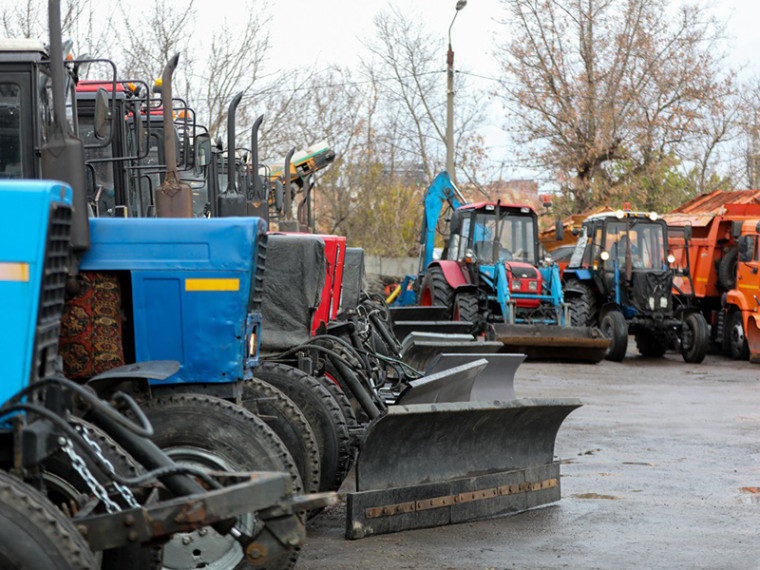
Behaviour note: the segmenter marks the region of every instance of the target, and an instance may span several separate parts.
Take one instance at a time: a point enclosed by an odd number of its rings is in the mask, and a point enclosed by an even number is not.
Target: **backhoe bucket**
[[[491,403],[454,403],[390,406],[385,414],[369,424],[362,442],[356,466],[356,492],[347,493],[346,538],[356,539],[379,534],[471,521],[524,510],[560,500],[559,462],[554,460],[554,444],[560,425],[570,412],[582,405],[578,399],[525,399]]]
[[[514,325],[498,324],[493,326],[493,337],[504,345],[500,352],[521,353],[526,354],[529,360],[545,360],[578,361],[597,363],[603,359],[610,342],[608,338],[604,337],[599,329],[592,327],[562,327],[554,325]]]
[[[487,353],[496,352],[504,348],[500,341],[478,341],[472,335],[464,334],[444,334],[412,332],[403,340],[401,348],[401,358],[408,365],[417,370],[424,370],[434,357],[442,353]]]
[[[455,367],[459,367],[476,359],[485,359],[488,363],[477,376],[471,386],[471,390],[466,399],[460,400],[437,400],[441,401],[469,401],[476,402],[505,401],[515,399],[514,382],[515,372],[526,357],[524,354],[509,354],[505,353],[489,354],[445,353],[435,357],[427,367],[425,371],[426,375],[436,374]]]

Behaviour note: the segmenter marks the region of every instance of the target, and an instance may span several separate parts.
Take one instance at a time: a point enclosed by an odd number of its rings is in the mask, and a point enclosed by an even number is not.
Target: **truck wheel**
[[[728,340],[729,351],[732,358],[736,360],[747,360],[749,356],[749,350],[744,330],[742,314],[740,310],[734,310],[729,313],[726,329],[726,333]]]
[[[684,361],[691,363],[699,363],[703,361],[707,353],[709,340],[709,330],[705,318],[699,313],[691,313],[686,318],[683,324],[682,330],[681,351]]]
[[[321,459],[321,470],[320,491],[333,491],[338,489],[348,472],[350,464],[350,441],[348,429],[343,415],[338,404],[327,389],[323,387],[317,379],[293,367],[273,362],[262,362],[254,371],[254,375],[278,388],[294,401],[309,423],[315,435]]]
[[[663,356],[667,349],[667,339],[663,336],[649,331],[647,334],[639,334],[635,335],[635,339],[638,351],[643,357],[657,358]]]
[[[453,289],[446,280],[443,270],[438,266],[433,266],[428,268],[422,282],[420,298],[420,306],[443,306],[452,309]]]
[[[719,282],[725,291],[728,291],[735,288],[736,284],[736,277],[738,258],[738,248],[734,247],[726,251],[720,261],[718,267],[718,276]]]
[[[97,567],[97,562],[87,543],[67,518],[37,490],[6,472],[0,472],[0,532],[3,538],[0,544],[0,568],[16,568],[28,570],[90,570]]]
[[[296,466],[286,447],[273,431],[261,420],[244,408],[216,397],[194,394],[165,394],[140,403],[154,430],[154,442],[179,464],[187,464],[212,470],[231,471],[276,471],[289,473],[293,481],[294,492],[301,492],[301,482]],[[197,531],[175,534],[163,548],[163,564],[165,568],[179,569],[202,568],[215,569],[238,569],[249,568],[239,544],[231,535],[221,535],[209,526]],[[291,567],[298,555],[300,547],[283,547],[280,552],[268,553],[269,568]],[[259,522],[254,512],[240,516],[237,525],[244,533],[254,533]]]
[[[571,325],[585,327],[594,325],[597,310],[596,303],[596,296],[591,288],[587,285],[575,279],[570,279],[565,286],[565,297],[568,299]]]
[[[600,327],[603,335],[612,340],[606,352],[605,357],[608,360],[618,362],[622,361],[626,354],[628,341],[628,328],[624,317],[619,311],[615,310],[606,313],[601,322]]]
[[[479,309],[477,297],[476,295],[470,292],[463,292],[457,294],[454,301],[453,312],[453,320],[460,321],[468,321],[476,325],[480,322],[479,313]]]
[[[253,378],[243,383],[242,392],[242,402],[244,407],[259,417],[277,434],[288,449],[296,464],[306,493],[318,493],[321,472],[319,450],[314,433],[307,420],[293,401],[277,388],[260,379]]]

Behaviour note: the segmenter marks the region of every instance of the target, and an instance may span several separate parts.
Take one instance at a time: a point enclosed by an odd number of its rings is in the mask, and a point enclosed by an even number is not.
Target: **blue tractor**
[[[709,340],[709,327],[697,307],[678,302],[673,294],[673,269],[669,266],[675,259],[669,250],[667,224],[654,213],[648,213],[620,210],[591,215],[583,223],[575,249],[563,276],[563,284],[573,323],[582,326],[598,325],[610,342],[605,358],[620,362],[626,355],[629,334],[633,334],[640,354],[647,357],[658,357],[663,355],[669,347],[677,347],[686,362],[699,363],[706,357]]]
[[[530,357],[571,359],[596,362],[602,358],[608,342],[591,326],[571,326],[557,265],[544,263],[541,259],[537,235],[538,227],[537,216],[532,207],[521,205],[506,205],[499,202],[467,203],[446,172],[441,172],[425,193],[419,271],[417,277],[408,277],[402,285],[398,305],[405,306],[438,307],[430,312],[443,310],[444,318],[472,323],[471,332],[483,333],[503,343],[505,351],[526,352]],[[451,213],[444,231],[446,238],[440,258],[434,257],[436,230],[442,213],[447,206]],[[396,313],[396,320],[404,319],[402,310]]]
[[[61,178],[73,187],[42,182],[16,193],[16,180],[3,196],[19,224],[3,242],[6,252],[0,266],[11,287],[5,298],[17,298],[18,322],[27,326],[11,334],[27,349],[3,360],[12,367],[13,389],[29,385],[7,401],[4,411],[14,419],[5,423],[5,469],[29,478],[70,515],[92,550],[104,551],[103,567],[149,567],[161,555],[165,564],[178,568],[214,564],[224,567],[277,567],[293,565],[304,533],[303,521],[295,512],[317,508],[335,500],[332,495],[292,497],[292,488],[300,492],[298,475],[284,445],[262,421],[239,405],[192,390],[174,391],[161,413],[154,413],[162,394],[151,397],[151,382],[159,384],[177,373],[176,362],[144,363],[136,358],[144,349],[123,328],[122,316],[132,325],[132,315],[150,309],[166,315],[186,301],[176,289],[162,288],[161,271],[189,257],[207,258],[190,266],[191,277],[174,282],[189,294],[223,294],[235,292],[214,306],[236,311],[234,321],[220,315],[216,327],[236,340],[209,347],[204,353],[231,359],[220,369],[227,382],[238,362],[248,362],[256,347],[256,310],[251,304],[257,284],[254,267],[259,243],[258,220],[230,221],[207,228],[221,243],[226,230],[239,233],[241,248],[226,257],[207,242],[188,240],[186,246],[167,244],[168,259],[155,254],[139,258],[140,249],[127,256],[125,238],[101,229],[97,222],[117,222],[125,233],[152,230],[135,224],[138,220],[88,220],[82,143],[71,134],[64,107],[66,95],[73,99],[73,81],[65,89],[60,34],[51,38],[51,57],[41,45],[13,42],[0,51],[0,67],[14,80],[4,84],[8,91],[0,112],[3,172],[7,178]],[[138,268],[154,275],[136,283],[137,296],[120,294],[123,281],[132,293],[131,267],[100,255],[103,250],[129,262],[139,257]],[[61,376],[58,354],[59,325],[64,320],[63,367],[78,371],[90,390]],[[157,540],[167,544],[140,550],[139,556],[107,555],[120,547]],[[156,502],[156,497],[131,491],[147,484],[162,491],[175,502]],[[92,390],[124,406],[136,422],[125,418],[94,396]],[[84,270],[84,259],[90,264],[115,262],[119,269]],[[126,391],[153,405],[154,411],[139,409]],[[156,443],[145,414],[169,424],[156,427]],[[52,254],[55,267],[31,258],[33,254]],[[116,463],[129,466],[135,477],[126,479]],[[192,503],[201,513],[187,517],[181,514]],[[179,346],[172,338],[164,338],[168,353]],[[42,160],[36,160],[30,146],[40,144]],[[254,478],[232,472],[269,471]],[[208,469],[227,473],[220,478],[208,476]],[[147,322],[146,327],[168,326],[159,320]],[[32,563],[21,567],[70,567]],[[69,215],[62,226],[54,215]],[[195,435],[206,432],[208,446]],[[160,439],[175,436],[173,446]],[[62,318],[64,294],[69,298]],[[179,318],[193,322],[186,311]],[[170,223],[174,220],[150,220],[155,223]],[[156,295],[147,301],[139,294]]]

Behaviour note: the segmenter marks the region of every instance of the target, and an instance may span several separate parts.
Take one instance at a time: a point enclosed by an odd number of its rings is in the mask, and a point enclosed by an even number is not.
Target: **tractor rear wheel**
[[[0,568],[20,568],[32,570],[89,570],[97,567],[97,562],[85,539],[78,533],[71,521],[37,490],[6,472],[0,472],[0,533],[3,538],[0,547]]]
[[[571,325],[584,327],[591,326],[595,323],[597,309],[596,296],[592,288],[576,279],[570,279],[565,286],[565,296],[569,304],[569,308]]]
[[[315,378],[296,368],[275,362],[263,362],[254,371],[254,375],[278,388],[294,401],[308,421],[315,435],[321,459],[321,470],[320,491],[333,491],[339,488],[350,467],[350,439],[345,419],[338,404],[326,388]]]
[[[600,326],[602,332],[605,337],[610,339],[611,343],[606,352],[605,358],[608,360],[618,362],[622,361],[626,354],[628,341],[628,328],[624,317],[620,311],[613,310],[606,313],[602,319]]]
[[[273,471],[289,473],[293,481],[293,491],[299,493],[303,488],[293,459],[280,439],[263,421],[244,408],[219,398],[196,394],[165,394],[142,402],[141,406],[154,428],[154,442],[179,464],[186,464],[207,469],[225,471]],[[178,569],[203,568],[223,570],[249,568],[239,543],[230,535],[221,535],[209,526],[197,531],[175,534],[163,548],[163,567]],[[295,564],[301,547],[282,546],[281,551],[268,553],[269,568],[290,568]],[[246,533],[254,533],[261,522],[253,512],[240,516],[236,526]]]
[[[457,321],[468,321],[476,325],[479,323],[479,308],[477,296],[473,293],[469,292],[463,292],[457,294],[454,301],[453,314],[453,319]]]
[[[452,308],[453,296],[453,289],[447,281],[443,271],[440,266],[433,266],[428,268],[422,281],[420,299],[420,305],[425,306],[446,306],[449,310]]]
[[[319,491],[321,468],[321,461],[315,435],[308,422],[295,403],[280,390],[268,383],[257,378],[253,378],[243,383],[242,392],[242,400],[243,406],[265,422],[278,436],[288,449],[294,459],[304,486],[304,493],[314,493]]]
[[[705,318],[699,313],[691,313],[686,318],[682,327],[681,350],[682,355],[685,362],[694,363],[699,363],[703,361],[707,353],[709,340],[709,330]]]
[[[667,340],[663,335],[652,332],[645,333],[635,334],[635,339],[638,351],[643,357],[657,358],[663,356],[667,349]]]
[[[748,345],[744,330],[742,314],[740,310],[734,310],[729,313],[726,329],[729,351],[732,358],[736,360],[747,360],[749,356],[749,352]]]

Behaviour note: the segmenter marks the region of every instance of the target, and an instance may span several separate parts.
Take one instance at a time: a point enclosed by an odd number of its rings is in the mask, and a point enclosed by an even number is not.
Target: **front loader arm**
[[[446,203],[454,210],[465,204],[465,200],[450,178],[448,172],[444,171],[437,175],[425,193],[423,218],[420,242],[421,244],[419,273],[422,274],[431,262],[433,257],[435,234],[435,228]]]

